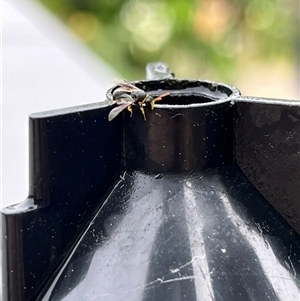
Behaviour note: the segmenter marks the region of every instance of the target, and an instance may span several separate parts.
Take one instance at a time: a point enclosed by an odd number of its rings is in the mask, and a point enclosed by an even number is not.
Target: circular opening
[[[217,83],[209,81],[187,80],[166,79],[164,80],[145,81],[133,82],[132,84],[141,89],[145,91],[153,97],[166,93],[170,92],[170,95],[163,97],[160,101],[155,104],[160,105],[173,105],[177,106],[188,105],[194,105],[217,101],[222,100],[228,100],[241,94],[235,87],[224,84]]]

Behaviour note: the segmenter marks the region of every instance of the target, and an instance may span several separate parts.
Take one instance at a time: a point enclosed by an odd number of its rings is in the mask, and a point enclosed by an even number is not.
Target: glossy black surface
[[[292,106],[284,103],[280,104],[269,100],[259,103],[251,101],[245,97],[245,101],[237,102],[236,107],[237,112],[235,137],[236,135],[236,157],[239,165],[245,174],[260,192],[286,219],[299,234],[300,232],[300,104]]]
[[[125,169],[130,170],[140,169],[149,173],[169,172],[192,173],[198,170],[217,167],[224,165],[233,160],[233,143],[234,145],[233,119],[234,109],[229,103],[221,103],[210,106],[206,106],[190,108],[182,108],[173,106],[165,109],[157,108],[153,111],[147,113],[147,121],[143,123],[141,114],[137,112],[133,119],[125,115],[124,122],[124,143]]]
[[[229,102],[193,108],[180,108],[158,109],[148,113],[147,123],[138,115],[131,118],[124,114],[124,173],[82,238],[61,273],[56,279],[43,300],[175,300],[286,300],[297,301],[299,294],[300,245],[298,236],[251,184],[236,165],[234,158],[235,153],[233,132],[235,111]]]
[[[65,268],[44,300],[208,300],[298,300],[299,268],[300,252],[299,243],[295,244],[296,236],[275,210],[270,209],[267,203],[247,180],[236,166],[233,165],[183,177],[167,174],[156,178],[139,172],[127,172],[112,192],[106,203],[98,213],[69,260]]]
[[[3,261],[4,300],[214,300],[221,301],[268,300],[297,301],[299,295],[300,237],[266,199],[273,201],[272,195],[265,194],[261,188],[276,189],[275,185],[278,174],[272,172],[272,164],[267,164],[270,173],[254,172],[255,164],[262,164],[263,158],[251,156],[250,141],[258,142],[266,132],[260,132],[259,119],[268,125],[268,118],[248,117],[247,101],[252,111],[262,103],[241,97],[235,88],[205,81],[170,80],[136,82],[152,96],[167,91],[172,91],[153,111],[147,109],[145,122],[137,107],[132,119],[126,111],[111,122],[106,121],[111,107],[95,105],[32,115],[30,119],[31,170],[29,199],[21,204],[4,209],[2,215],[4,251]],[[268,117],[272,119],[278,108],[284,117],[268,131],[280,132],[280,125],[288,118],[298,116],[299,104],[286,103],[276,107],[270,101]],[[298,119],[290,125],[289,139],[281,142],[289,146],[300,145],[296,131]],[[281,155],[277,168],[286,164],[292,167],[300,155],[294,150],[286,156]],[[289,202],[298,199],[296,171],[288,195]],[[265,143],[263,155],[268,155],[268,149]],[[281,190],[288,185],[282,180]],[[256,186],[263,179],[264,186]],[[261,138],[252,138],[255,133]]]
[[[90,220],[95,211],[102,203],[114,181],[120,173],[121,157],[121,134],[117,130],[119,120],[112,124],[107,121],[108,108],[97,106],[86,106],[77,111],[68,109],[32,115],[29,120],[30,138],[30,172],[29,195],[26,201],[20,204],[3,209],[2,216],[2,228],[4,240],[3,249],[3,284],[4,300],[37,300],[39,294],[45,287],[45,283],[49,280],[72,249],[73,244],[77,241],[82,230]]]

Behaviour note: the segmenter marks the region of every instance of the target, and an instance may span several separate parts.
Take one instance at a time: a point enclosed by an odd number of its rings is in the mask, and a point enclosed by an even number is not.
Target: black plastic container
[[[300,241],[298,232],[300,215],[297,206],[299,187],[299,130],[300,105],[296,102],[242,97],[237,89],[228,85],[205,81],[165,79],[134,83],[153,96],[170,92],[152,111],[146,110],[146,122],[136,106],[132,118],[126,111],[109,123],[107,117],[111,108],[105,103],[37,114],[30,116],[31,162],[30,195],[26,202],[3,209],[4,275],[4,300],[182,300],[211,300],[224,301],[269,300],[296,301],[299,297]],[[287,174],[286,166],[292,167]],[[288,132],[289,139],[283,139]]]

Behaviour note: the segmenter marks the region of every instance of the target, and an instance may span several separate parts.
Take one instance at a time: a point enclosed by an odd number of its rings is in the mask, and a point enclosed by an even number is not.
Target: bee
[[[164,97],[171,93],[165,93],[155,98],[152,97],[143,90],[138,88],[125,80],[119,79],[114,79],[114,83],[118,86],[108,91],[106,95],[107,100],[110,105],[116,104],[119,105],[111,110],[108,116],[108,120],[110,121],[120,114],[123,110],[127,109],[130,113],[130,117],[133,115],[132,106],[138,106],[145,120],[146,118],[144,107],[149,104],[152,111],[156,101],[160,101]]]

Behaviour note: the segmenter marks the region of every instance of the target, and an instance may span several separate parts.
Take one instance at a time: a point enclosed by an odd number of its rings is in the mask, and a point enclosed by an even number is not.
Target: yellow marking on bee
[[[133,113],[132,106],[131,105],[127,107],[127,109],[130,113],[130,117],[132,117]]]
[[[143,115],[145,121],[146,121],[146,117],[144,109],[141,105],[140,108],[140,109]]]

